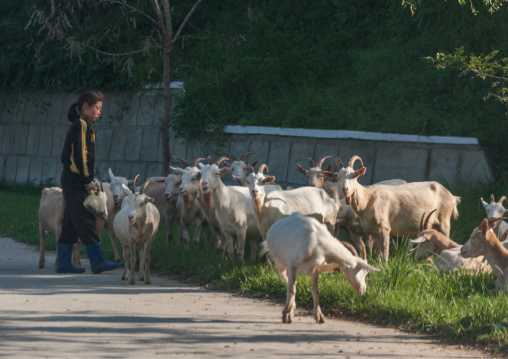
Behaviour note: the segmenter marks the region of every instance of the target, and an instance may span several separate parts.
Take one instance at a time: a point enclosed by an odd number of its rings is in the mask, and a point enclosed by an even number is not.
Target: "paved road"
[[[261,300],[238,297],[230,294],[210,291],[180,283],[160,276],[153,276],[151,286],[140,282],[133,286],[121,280],[122,269],[92,276],[87,260],[83,261],[88,272],[80,275],[57,274],[53,272],[54,252],[46,252],[46,269],[38,269],[38,248],[0,237],[0,357],[13,358],[148,358],[156,357],[173,358],[293,358],[308,357],[353,358],[489,358],[482,352],[440,345],[427,337],[359,323],[329,319],[322,325],[316,324],[309,313],[299,312],[293,325],[282,325],[281,320],[282,305]]]

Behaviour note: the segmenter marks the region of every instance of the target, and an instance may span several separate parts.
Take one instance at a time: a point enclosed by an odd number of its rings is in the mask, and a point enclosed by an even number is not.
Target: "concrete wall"
[[[237,158],[247,151],[256,153],[248,157],[248,162],[258,161],[268,165],[270,174],[276,176],[276,181],[282,184],[305,185],[305,177],[297,171],[296,164],[300,163],[305,168],[310,167],[307,158],[311,156],[314,160],[326,156],[340,156],[345,164],[352,155],[360,155],[367,169],[366,175],[361,177],[360,183],[368,184],[391,178],[400,178],[410,181],[435,180],[453,187],[464,182],[473,183],[492,179],[493,175],[484,152],[475,138],[405,136],[401,135],[350,131],[336,131],[227,126],[220,146],[209,139],[216,138],[212,132],[201,141],[188,142],[173,135],[171,141],[171,154],[192,162],[195,158],[211,155],[213,160],[223,153],[233,153]],[[61,170],[60,153],[69,123],[66,118],[67,109],[78,98],[76,93],[41,93],[26,95],[3,95],[0,104],[0,180],[9,183],[19,183],[47,181],[59,182]],[[148,90],[139,93],[105,94],[102,117],[93,124],[96,134],[96,155],[97,173],[104,179],[108,179],[108,168],[112,169],[115,175],[131,178],[140,173],[142,179],[162,175],[160,134],[158,125],[163,113],[162,90]],[[322,168],[333,162],[329,158]],[[180,88],[175,88],[174,92],[182,92]],[[230,183],[229,174],[225,181]]]

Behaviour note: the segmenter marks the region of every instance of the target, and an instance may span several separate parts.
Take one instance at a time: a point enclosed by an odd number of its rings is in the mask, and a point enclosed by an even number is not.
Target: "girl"
[[[68,111],[67,118],[72,123],[66,136],[61,158],[63,169],[61,176],[61,183],[65,206],[61,234],[57,244],[57,254],[58,260],[57,273],[83,273],[86,269],[75,267],[71,261],[73,244],[80,238],[85,246],[89,258],[92,271],[95,274],[121,267],[121,262],[111,263],[105,259],[99,235],[96,228],[96,217],[85,208],[83,203],[89,191],[95,189],[93,184],[95,159],[95,133],[89,125],[100,117],[103,101],[102,92],[86,91],[79,96],[78,101],[72,104]]]

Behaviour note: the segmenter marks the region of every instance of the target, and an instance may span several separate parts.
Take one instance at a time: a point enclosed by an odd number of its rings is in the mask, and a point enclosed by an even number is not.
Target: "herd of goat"
[[[226,253],[231,261],[236,257],[244,262],[245,239],[249,239],[251,259],[266,253],[267,261],[276,268],[287,285],[287,298],[283,313],[283,322],[291,324],[294,313],[297,273],[311,276],[315,321],[325,322],[319,306],[318,289],[318,273],[341,271],[359,295],[366,291],[365,276],[380,270],[367,263],[367,253],[385,262],[389,260],[390,235],[412,238],[408,243],[419,246],[414,250],[418,259],[425,259],[444,272],[460,268],[473,272],[491,269],[497,278],[493,294],[506,291],[508,270],[508,241],[504,241],[508,232],[508,224],[503,221],[505,196],[496,201],[492,195],[490,204],[480,199],[487,213],[487,218],[474,230],[466,244],[460,245],[449,238],[451,217],[457,218],[460,199],[436,181],[412,182],[396,179],[363,186],[357,181],[366,171],[361,158],[354,155],[345,167],[339,157],[335,158],[335,172],[332,164],[322,170],[323,163],[332,156],[323,157],[315,163],[309,158],[309,170],[297,165],[299,171],[307,177],[308,186],[282,189],[268,173],[268,168],[264,163],[255,171],[256,162],[246,163],[246,157],[254,153],[246,152],[238,159],[232,154],[226,154],[210,164],[210,158],[199,158],[192,162],[172,156],[183,163],[181,167],[171,167],[169,176],[149,178],[141,187],[137,186],[139,175],[133,180],[117,176],[109,169],[109,184],[96,180],[96,191],[107,209],[105,217],[96,219],[99,233],[107,227],[116,261],[121,259],[118,249],[118,239],[123,250],[124,272],[121,278],[135,284],[136,249],[140,260],[138,278],[147,284],[151,283],[149,267],[151,244],[157,233],[160,220],[165,221],[168,246],[173,239],[173,222],[179,222],[178,243],[187,246],[190,242],[189,228],[193,227],[192,243],[197,247],[202,232],[207,250],[213,247],[220,257]],[[61,230],[64,204],[61,188],[53,187],[43,189],[39,211],[40,251],[39,267],[44,268],[45,231],[52,233],[58,238]],[[80,267],[80,242],[73,251],[73,264]],[[344,229],[353,245],[338,239],[339,227]],[[221,178],[230,171],[235,185],[226,185]],[[362,166],[358,169],[352,168],[358,162]]]

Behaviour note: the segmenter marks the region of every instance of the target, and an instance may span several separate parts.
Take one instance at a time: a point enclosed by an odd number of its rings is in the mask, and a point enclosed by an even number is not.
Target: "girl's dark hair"
[[[91,106],[103,100],[104,98],[103,94],[99,91],[86,91],[81,93],[78,99],[78,101],[73,103],[70,107],[68,111],[67,118],[70,122],[74,122],[80,118],[80,112],[83,104],[87,103],[90,107]]]

